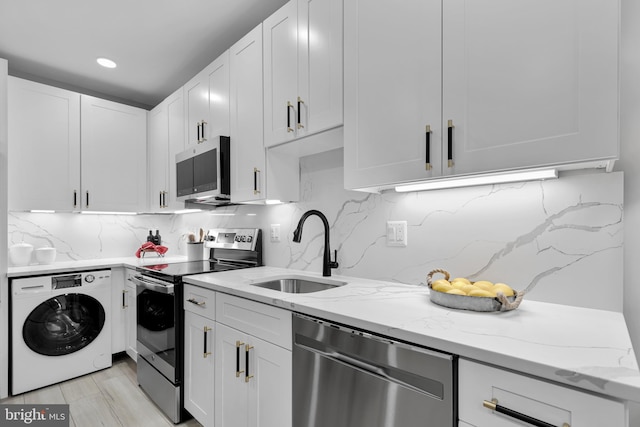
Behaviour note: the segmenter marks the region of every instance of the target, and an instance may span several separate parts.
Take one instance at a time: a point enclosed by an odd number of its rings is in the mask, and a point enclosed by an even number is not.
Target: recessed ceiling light
[[[97,63],[102,66],[106,68],[116,68],[117,64],[113,61],[109,59],[100,57],[102,58],[97,58]]]

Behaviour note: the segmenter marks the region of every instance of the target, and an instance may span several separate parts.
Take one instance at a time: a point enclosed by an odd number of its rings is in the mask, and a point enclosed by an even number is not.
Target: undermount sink
[[[274,278],[263,282],[251,283],[255,286],[275,290],[287,293],[311,293],[326,290],[345,285],[347,282],[338,281],[327,279],[320,279],[304,277],[284,277],[282,278]]]

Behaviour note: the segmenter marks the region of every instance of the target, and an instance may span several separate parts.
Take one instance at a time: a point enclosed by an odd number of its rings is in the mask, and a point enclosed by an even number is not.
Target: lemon
[[[453,288],[445,293],[459,295],[465,295],[466,297],[466,293],[460,289]]]
[[[465,283],[466,284],[471,284],[471,281],[470,283],[469,279],[462,277],[458,277],[460,278],[455,278],[450,282],[456,282],[460,281]]]
[[[460,289],[463,291],[467,294],[473,290],[479,289],[473,285],[469,284]]]
[[[512,288],[506,284],[502,283],[496,283],[493,288],[493,291],[498,292],[502,292],[505,296],[509,297],[514,295],[514,292]]]
[[[467,296],[482,297],[495,297],[495,294],[487,290],[481,289],[477,289],[470,291]]]
[[[455,280],[451,282],[451,285],[453,288],[462,290],[464,287],[469,286],[471,285],[463,281],[457,280]]]
[[[489,291],[492,290],[493,286],[494,286],[492,282],[486,281],[477,281],[472,284],[478,288]]]
[[[432,289],[433,289],[440,292],[446,292],[450,290],[454,289],[448,281],[443,279],[435,280],[432,284]]]

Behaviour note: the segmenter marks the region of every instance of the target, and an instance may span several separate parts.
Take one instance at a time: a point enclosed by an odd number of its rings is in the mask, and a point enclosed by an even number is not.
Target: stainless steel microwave
[[[208,203],[229,202],[230,198],[230,138],[226,136],[220,136],[211,140],[203,142],[175,155],[176,166],[177,194],[178,201],[195,201]]]

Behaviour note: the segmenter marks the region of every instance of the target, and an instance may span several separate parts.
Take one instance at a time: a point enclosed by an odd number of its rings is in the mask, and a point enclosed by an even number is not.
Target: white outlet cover
[[[407,247],[407,221],[387,221],[387,246],[402,247]]]
[[[280,238],[280,224],[271,224],[270,227],[270,241],[276,243],[281,241]]]

